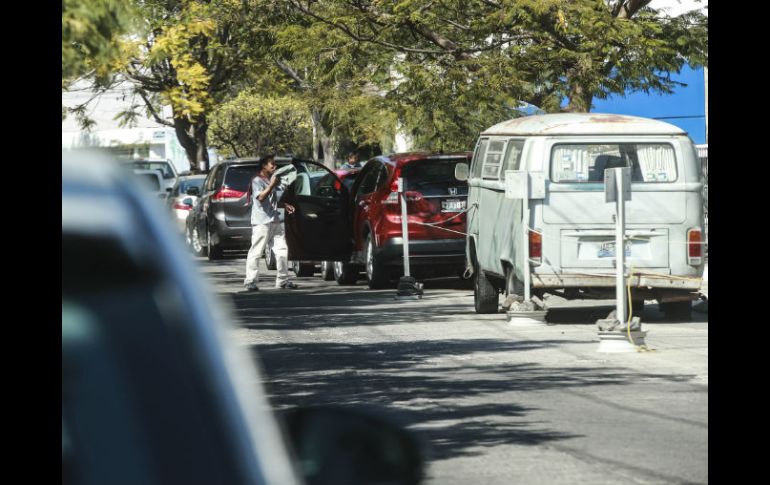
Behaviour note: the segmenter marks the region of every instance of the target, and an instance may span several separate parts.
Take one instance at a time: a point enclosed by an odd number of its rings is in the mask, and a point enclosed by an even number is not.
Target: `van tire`
[[[387,270],[378,260],[375,254],[374,242],[371,234],[368,233],[366,243],[366,253],[365,257],[366,265],[366,272],[369,289],[379,289],[386,288],[389,282]]]
[[[474,304],[476,313],[483,314],[490,314],[497,313],[499,304],[499,294],[497,288],[489,281],[481,270],[475,264],[474,279]]]
[[[692,318],[692,301],[682,301],[659,303],[659,309],[664,313],[664,317],[668,320],[681,321],[690,321]]]

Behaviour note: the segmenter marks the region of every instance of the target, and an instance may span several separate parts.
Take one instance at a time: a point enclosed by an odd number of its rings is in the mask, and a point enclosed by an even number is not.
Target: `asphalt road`
[[[294,279],[302,288],[293,291],[274,289],[274,272],[262,272],[260,292],[244,292],[241,286],[245,262],[242,253],[220,262],[196,261],[215,291],[231,303],[237,318],[234,331],[239,342],[250,347],[268,379],[266,385],[275,408],[326,403],[381,408],[417,434],[425,442],[427,457],[426,484],[683,484],[708,483],[708,314],[694,313],[694,322],[666,322],[654,303],[646,306],[642,320],[650,352],[619,354],[598,353],[598,338],[594,321],[611,310],[612,302],[564,302],[552,297],[548,326],[516,328],[508,323],[504,314],[478,315],[473,312],[473,291],[455,279],[427,280],[422,301],[394,301],[395,290],[369,290],[363,280],[354,286],[340,286],[317,277]]]

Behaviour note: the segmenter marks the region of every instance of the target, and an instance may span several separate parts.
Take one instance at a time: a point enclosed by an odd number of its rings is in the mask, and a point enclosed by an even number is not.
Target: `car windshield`
[[[169,162],[147,162],[135,161],[130,163],[134,169],[151,170],[158,170],[161,172],[163,179],[171,179],[175,177],[173,170]]]
[[[434,195],[467,195],[468,191],[467,182],[457,180],[454,175],[456,165],[463,162],[467,163],[467,157],[448,159],[431,159],[419,160],[406,164],[402,170],[402,176],[406,181],[406,191],[417,191],[429,196]]]

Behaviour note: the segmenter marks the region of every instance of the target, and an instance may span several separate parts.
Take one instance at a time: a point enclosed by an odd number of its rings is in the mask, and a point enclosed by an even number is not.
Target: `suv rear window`
[[[561,144],[553,147],[551,155],[551,180],[555,182],[576,183],[604,182],[604,170],[608,168],[632,167],[632,182],[652,183],[673,182],[677,180],[676,160],[672,145],[660,143],[637,144],[623,143],[621,144]]]
[[[258,165],[238,165],[236,166],[231,166],[227,171],[225,176],[224,185],[229,188],[244,192],[248,191],[249,185],[254,177],[257,175],[258,169]]]
[[[467,158],[463,157],[461,158],[447,159],[433,159],[419,160],[405,164],[402,170],[402,176],[406,181],[406,190],[410,191],[414,190],[422,193],[427,196],[434,195],[446,195],[450,187],[459,189],[455,195],[467,195],[468,191],[467,181],[459,181],[454,177],[455,167],[458,163],[468,163]]]

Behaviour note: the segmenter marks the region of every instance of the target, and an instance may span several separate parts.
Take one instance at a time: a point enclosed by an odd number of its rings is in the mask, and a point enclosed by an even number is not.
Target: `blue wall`
[[[667,95],[651,94],[640,92],[628,94],[624,97],[616,95],[603,100],[594,98],[592,112],[601,113],[624,114],[651,118],[685,116],[700,116],[696,118],[672,118],[660,120],[680,127],[687,131],[696,144],[705,144],[705,92],[704,73],[702,68],[695,70],[685,66],[680,74],[672,74],[672,79],[688,85],[676,88],[674,94]]]

